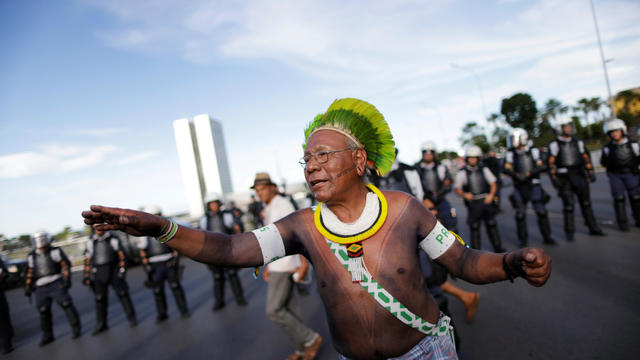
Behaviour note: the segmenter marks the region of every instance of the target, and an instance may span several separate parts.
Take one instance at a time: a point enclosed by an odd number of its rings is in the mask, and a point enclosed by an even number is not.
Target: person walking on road
[[[604,123],[604,131],[611,140],[603,146],[601,158],[601,165],[606,168],[612,195],[614,202],[614,210],[619,229],[623,231],[629,231],[629,227],[625,201],[625,192],[627,193],[631,206],[632,212],[636,227],[640,227],[640,175],[639,171],[640,161],[640,145],[636,142],[630,140],[627,136],[627,127],[623,120],[615,119]]]
[[[42,338],[39,345],[44,346],[54,341],[53,324],[51,309],[52,301],[55,300],[63,309],[72,329],[72,338],[76,340],[81,334],[81,324],[78,312],[72,301],[68,291],[71,286],[71,265],[66,255],[61,248],[50,245],[51,241],[50,235],[44,231],[40,231],[33,234],[32,239],[35,248],[27,255],[28,266],[25,282],[25,295],[31,299],[31,295],[35,288],[36,306],[40,315],[40,321],[42,332]]]
[[[565,234],[568,241],[574,241],[575,226],[574,219],[574,192],[578,199],[585,223],[589,230],[589,235],[605,236],[596,221],[591,204],[589,182],[596,182],[596,177],[589,153],[585,146],[583,141],[573,136],[573,120],[568,117],[563,117],[558,122],[558,135],[556,139],[550,142],[548,146],[549,150],[548,167],[551,181],[563,203],[564,227]]]
[[[498,231],[496,219],[496,208],[494,205],[494,199],[497,188],[497,182],[496,178],[490,170],[479,162],[482,155],[482,150],[476,145],[468,147],[465,151],[465,160],[466,164],[458,173],[456,177],[454,187],[457,194],[463,198],[468,209],[467,222],[471,231],[471,246],[475,249],[481,249],[481,237],[480,230],[481,224],[484,220],[488,237],[496,253],[500,253],[505,251],[501,243],[501,239]]]
[[[8,277],[7,269],[1,257],[0,259],[0,341],[2,344],[2,353],[5,354],[10,353],[13,349],[12,339],[14,335],[14,330],[12,325],[8,302],[5,295],[6,281],[7,275]],[[2,250],[2,244],[0,244],[0,250]]]
[[[547,168],[541,158],[539,149],[530,147],[528,143],[528,133],[523,128],[515,128],[507,135],[507,146],[508,150],[505,155],[504,173],[510,176],[514,187],[514,192],[508,197],[516,213],[515,217],[518,237],[521,248],[528,245],[528,236],[526,218],[527,203],[531,202],[538,218],[538,225],[545,244],[552,245],[556,243],[551,236],[551,228],[545,203],[549,201],[549,197],[540,184],[540,173],[545,172]]]
[[[125,312],[128,321],[131,327],[137,326],[135,310],[129,294],[129,286],[125,279],[126,273],[126,260],[120,240],[116,235],[109,231],[95,230],[86,242],[84,276],[83,283],[91,288],[95,295],[96,311],[96,326],[91,335],[97,335],[109,329],[107,318],[108,310],[108,287],[111,286],[118,296]]]
[[[164,321],[168,318],[167,307],[164,285],[167,281],[174,296],[176,304],[183,318],[186,318],[190,316],[184,291],[180,283],[179,268],[179,253],[166,245],[158,242],[148,236],[144,236],[139,243],[140,253],[144,269],[147,275],[147,279],[145,285],[153,290],[154,298],[157,311],[156,323],[160,323]],[[144,209],[157,216],[161,216],[161,210],[155,206],[148,206]]]
[[[202,230],[210,231],[228,234],[241,233],[241,227],[235,220],[231,211],[226,210],[222,210],[222,197],[216,193],[210,193],[205,197],[205,201],[207,210],[205,214],[202,218],[199,225]],[[237,272],[237,268],[227,268],[209,264],[207,265],[213,276],[214,286],[214,294],[215,302],[212,309],[214,311],[221,310],[225,305],[225,272],[229,280],[229,282],[237,304],[245,307],[247,303],[244,297],[243,290]]]
[[[266,307],[266,313],[270,320],[283,330],[291,340],[297,350],[286,360],[309,359],[315,358],[322,344],[323,340],[321,336],[303,323],[295,312],[294,291],[294,285],[306,277],[308,269],[308,261],[302,256],[298,254],[284,257],[268,264],[263,274],[263,278],[268,284]],[[294,212],[294,206],[288,198],[279,194],[276,184],[272,182],[268,173],[257,173],[252,187],[261,201],[267,205],[264,209],[264,224],[271,224]]]
[[[416,250],[418,246],[456,277],[474,283],[490,283],[522,277],[533,286],[544,286],[551,273],[551,258],[540,248],[527,248],[499,254],[467,248],[442,226],[422,203],[404,192],[382,192],[372,185],[365,185],[363,177],[368,164],[382,176],[389,171],[394,157],[394,143],[388,124],[374,106],[361,100],[348,98],[335,100],[325,113],[317,116],[305,129],[302,164],[307,185],[318,201],[317,207],[301,209],[265,227],[247,233],[230,235],[200,231],[178,225],[174,221],[139,211],[94,205],[82,213],[85,223],[107,230],[118,229],[137,236],[156,236],[158,242],[164,243],[201,262],[246,267],[264,265],[288,255],[303,254],[313,264],[320,295],[324,305],[334,346],[342,358],[366,359],[398,357],[402,359],[457,359],[451,336],[450,319],[441,313],[435,301],[426,289]]]

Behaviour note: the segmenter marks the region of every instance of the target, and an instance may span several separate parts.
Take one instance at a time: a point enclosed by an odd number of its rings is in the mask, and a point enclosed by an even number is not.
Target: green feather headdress
[[[395,156],[395,144],[389,127],[382,114],[372,105],[362,100],[351,98],[345,98],[334,101],[325,113],[317,115],[311,123],[305,128],[305,141],[302,148],[305,149],[310,136],[316,131],[324,129],[335,130],[345,135],[353,140],[366,151],[369,165],[375,169],[379,175],[383,176],[391,169]]]

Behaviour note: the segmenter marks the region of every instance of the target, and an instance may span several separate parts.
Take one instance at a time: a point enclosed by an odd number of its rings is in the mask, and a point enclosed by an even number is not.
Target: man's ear
[[[354,151],[353,159],[356,166],[356,169],[358,176],[363,176],[365,172],[366,167],[367,155],[365,150],[361,148],[359,148]]]

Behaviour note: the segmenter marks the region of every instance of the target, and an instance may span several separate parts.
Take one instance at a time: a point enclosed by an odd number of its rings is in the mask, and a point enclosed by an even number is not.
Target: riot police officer
[[[187,306],[186,298],[182,287],[180,283],[179,272],[179,253],[176,251],[150,237],[142,237],[138,245],[140,249],[140,253],[144,269],[147,275],[147,281],[145,281],[145,286],[150,287],[153,291],[157,312],[156,323],[163,322],[168,318],[164,282],[167,281],[176,301],[176,304],[183,318],[190,316]],[[146,206],[143,211],[156,215],[161,215],[161,210],[155,206]]]
[[[564,224],[564,230],[568,241],[573,241],[575,229],[574,218],[574,193],[577,195],[583,217],[591,235],[605,236],[599,227],[593,213],[590,197],[589,182],[594,182],[596,178],[589,153],[582,141],[573,136],[573,120],[567,116],[558,121],[558,130],[559,134],[556,139],[549,143],[549,151],[548,164],[551,180],[563,202]]]
[[[417,164],[417,168],[421,176],[421,181],[426,197],[434,204],[441,220],[444,226],[451,231],[457,232],[457,219],[454,211],[446,198],[446,194],[452,190],[452,178],[448,169],[445,165],[439,163],[437,157],[435,144],[432,142],[425,142],[422,147],[422,161]]]
[[[421,200],[424,199],[425,194],[421,184],[419,173],[415,167],[400,162],[397,156],[399,150],[395,148],[396,155],[390,171],[383,177],[380,176],[374,171],[369,172],[368,176],[368,180],[377,187],[382,190],[401,191],[408,193]]]
[[[109,231],[104,231],[96,230],[86,242],[86,252],[84,278],[83,284],[91,287],[95,295],[96,309],[96,327],[91,335],[96,335],[108,329],[107,315],[108,309],[108,286],[111,285],[113,290],[117,293],[131,327],[137,326],[136,314],[130,297],[128,284],[125,279],[126,271],[125,258],[120,239],[113,233]]]
[[[35,248],[29,253],[27,258],[28,266],[25,284],[25,294],[30,298],[35,287],[36,305],[39,312],[42,332],[42,338],[39,345],[43,346],[54,341],[51,307],[52,300],[56,301],[63,309],[72,328],[72,339],[81,336],[81,325],[78,313],[67,290],[71,287],[70,263],[62,248],[50,246],[51,239],[48,233],[44,231],[33,233],[32,240]]]
[[[617,119],[604,123],[604,131],[611,140],[602,148],[601,162],[602,166],[606,167],[612,195],[614,199],[614,208],[617,222],[621,231],[629,231],[625,200],[625,191],[627,192],[636,226],[640,228],[640,176],[639,172],[640,160],[640,147],[638,143],[628,139],[626,125],[623,120]]]
[[[484,221],[488,237],[496,253],[504,252],[505,251],[501,244],[501,240],[495,219],[496,209],[493,202],[497,189],[497,179],[489,169],[480,163],[480,158],[482,155],[482,150],[477,146],[470,146],[465,151],[465,159],[466,165],[457,173],[454,186],[456,193],[464,198],[468,211],[468,217],[467,222],[470,227],[471,233],[471,246],[475,249],[481,249],[481,244],[480,229],[482,220]]]
[[[515,128],[507,135],[507,144],[508,150],[505,155],[505,163],[503,172],[511,177],[515,189],[509,198],[516,213],[515,217],[516,221],[518,238],[522,247],[527,246],[528,238],[526,219],[527,202],[531,202],[538,218],[538,225],[545,244],[555,244],[555,240],[551,236],[551,229],[545,203],[550,197],[544,191],[540,184],[540,173],[546,171],[546,167],[542,161],[539,149],[530,147],[528,143],[528,135],[525,129]]]
[[[200,229],[210,231],[228,234],[238,233],[242,233],[242,228],[231,211],[222,209],[222,199],[220,195],[215,193],[210,193],[205,197],[205,201],[207,210],[200,222]],[[213,276],[214,284],[214,294],[215,302],[212,310],[217,311],[221,309],[225,306],[225,298],[224,294],[225,290],[225,272],[229,280],[230,286],[235,297],[237,304],[241,306],[246,306],[247,304],[243,294],[243,290],[235,268],[228,268],[212,265],[207,265]]]
[[[0,342],[2,342],[2,353],[7,354],[13,350],[12,339],[14,335],[14,331],[12,326],[8,302],[7,301],[4,292],[6,284],[7,273],[7,269],[1,257],[0,260]],[[2,249],[2,245],[0,243],[0,250]]]

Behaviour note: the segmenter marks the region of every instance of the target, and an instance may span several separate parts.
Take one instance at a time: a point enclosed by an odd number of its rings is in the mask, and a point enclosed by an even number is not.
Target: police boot
[[[130,327],[134,327],[137,326],[137,322],[135,310],[132,303],[130,296],[128,292],[122,292],[119,296],[121,302],[126,315],[128,321],[130,325]]]
[[[108,330],[107,320],[108,300],[105,296],[96,296],[96,325],[94,330],[91,335],[95,336],[107,330]]]
[[[175,300],[178,308],[183,318],[187,318],[191,315],[188,310],[187,305],[185,294],[182,288],[179,283],[175,282],[176,283],[170,283],[171,289],[174,295]]]
[[[234,294],[234,296],[238,305],[242,306],[246,306],[247,304],[243,294],[243,290],[236,271],[234,271],[229,273],[229,280],[231,288]]]
[[[496,253],[500,253],[505,252],[505,249],[502,247],[501,242],[500,236],[498,230],[497,225],[494,219],[491,222],[487,223],[487,234],[492,245]]]
[[[630,195],[630,200],[632,212],[635,221],[635,225],[636,227],[640,227],[640,194]]]
[[[475,223],[470,225],[471,231],[471,247],[478,250],[481,249],[481,242],[480,227],[480,223]]]
[[[549,245],[555,245],[556,241],[551,237],[551,229],[548,215],[545,211],[544,213],[538,213],[538,224],[540,232],[543,238],[543,243]]]
[[[614,208],[616,219],[618,226],[621,231],[628,232],[629,230],[628,218],[627,217],[625,199],[624,194],[623,196],[615,197],[614,200]]]
[[[224,278],[222,275],[219,279],[216,275],[214,278],[214,294],[215,302],[212,310],[214,311],[218,311],[225,307],[224,294]]]
[[[592,208],[588,202],[581,207],[585,223],[589,229],[589,235],[601,236],[605,236],[605,233],[600,229],[594,216]]]
[[[517,234],[520,244],[521,247],[526,247],[528,242],[528,236],[527,229],[526,218],[524,213],[519,213],[519,211],[516,215]]]
[[[72,338],[74,339],[78,338],[81,334],[81,324],[78,312],[76,308],[72,302],[65,302],[62,306],[69,322],[72,328]]]
[[[53,331],[52,316],[50,307],[42,307],[39,309],[40,313],[40,321],[42,333],[42,337],[39,346],[44,346],[54,341]]]
[[[565,210],[564,213],[564,229],[567,241],[572,242],[575,240],[574,237],[575,230],[574,215],[573,210],[567,211],[569,210]]]
[[[154,297],[157,310],[156,324],[160,323],[164,321],[168,318],[167,313],[167,307],[165,295],[162,289],[154,288]]]

